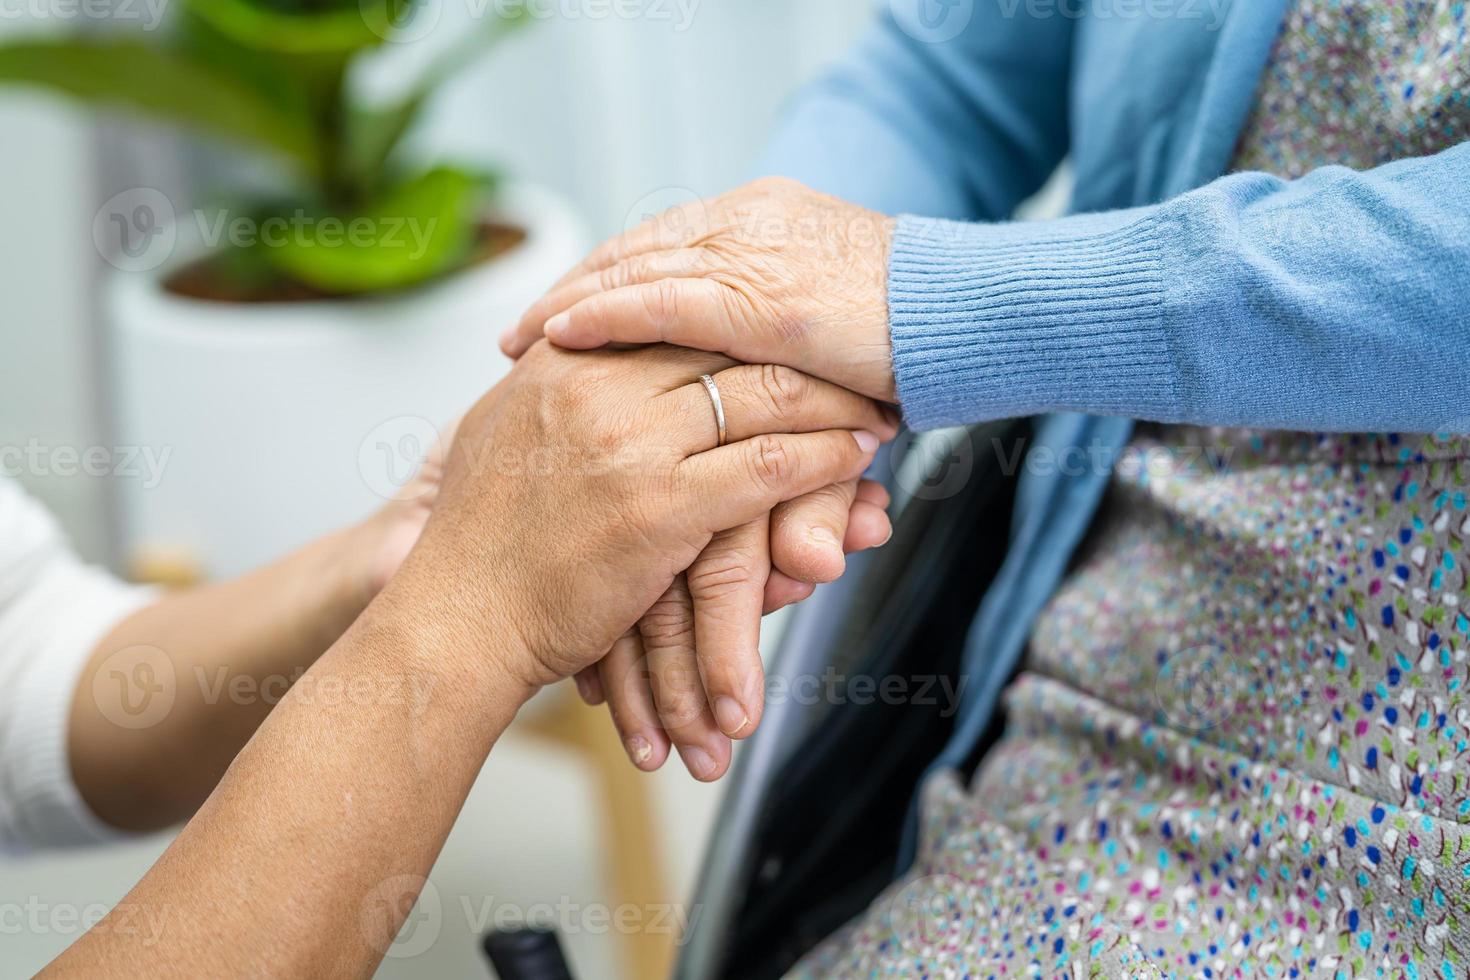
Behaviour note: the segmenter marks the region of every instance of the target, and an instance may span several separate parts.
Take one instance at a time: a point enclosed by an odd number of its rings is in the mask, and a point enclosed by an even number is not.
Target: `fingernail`
[[[902,421],[901,413],[893,406],[885,404],[881,406],[882,413],[890,425],[896,428],[900,426]]]
[[[871,432],[864,430],[857,430],[852,433],[855,440],[865,454],[875,452],[880,444],[880,440],[878,436]]]
[[[715,699],[713,707],[715,718],[720,728],[727,736],[734,737],[743,731],[749,724],[748,712],[733,698],[728,696],[721,696]]]
[[[651,757],[653,750],[647,739],[640,735],[633,735],[624,740],[625,749],[633,763],[640,766]]]
[[[691,773],[700,778],[707,778],[713,775],[716,765],[713,757],[701,748],[694,746],[680,746],[678,751],[686,767]]]
[[[590,688],[589,683],[581,674],[574,675],[574,682],[580,697],[585,701],[590,701]]]
[[[511,348],[511,345],[517,334],[518,330],[517,326],[512,326],[504,331],[500,336],[499,341],[499,345],[502,350],[508,353]]]
[[[570,326],[570,317],[569,312],[563,312],[554,316],[545,323],[544,330],[547,336],[555,339],[564,335]]]

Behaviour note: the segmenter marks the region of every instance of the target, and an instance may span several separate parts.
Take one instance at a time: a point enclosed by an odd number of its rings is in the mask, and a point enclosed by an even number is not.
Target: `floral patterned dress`
[[[802,961],[796,975],[874,977],[1319,977],[1464,978],[1470,975],[1470,563],[1470,439],[1401,435],[1324,435],[1144,426],[1118,469],[1100,523],[1076,570],[1039,619],[1023,674],[1006,696],[1007,731],[968,786],[945,774],[925,786],[919,860],[865,914]],[[1364,167],[1444,149],[1465,139],[1470,110],[1465,3],[1446,0],[1299,0],[1283,27],[1235,165],[1293,177],[1329,163]]]

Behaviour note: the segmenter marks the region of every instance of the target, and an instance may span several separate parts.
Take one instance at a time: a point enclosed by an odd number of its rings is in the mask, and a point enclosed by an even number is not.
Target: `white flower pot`
[[[359,300],[284,304],[231,304],[179,298],[162,288],[168,267],[148,273],[117,272],[109,284],[107,303],[118,374],[114,384],[116,441],[155,462],[120,483],[127,555],[179,553],[195,560],[209,576],[239,575],[320,534],[369,514],[405,479],[436,427],[452,421],[511,368],[497,347],[499,334],[584,253],[590,243],[584,225],[563,200],[535,186],[510,185],[499,196],[493,218],[525,228],[527,239],[510,251],[440,284],[400,295]]]

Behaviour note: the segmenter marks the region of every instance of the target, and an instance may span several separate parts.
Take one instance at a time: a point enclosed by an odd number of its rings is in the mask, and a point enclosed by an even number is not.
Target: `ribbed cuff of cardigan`
[[[909,426],[919,430],[1060,411],[1165,419],[1177,415],[1176,369],[1163,324],[1162,244],[1155,211],[1139,209],[1037,222],[974,224],[905,216],[897,223],[890,262],[889,315],[898,396]]]

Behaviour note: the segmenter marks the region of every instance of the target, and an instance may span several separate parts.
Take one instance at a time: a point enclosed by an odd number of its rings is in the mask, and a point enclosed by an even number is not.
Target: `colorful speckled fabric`
[[[968,787],[946,774],[925,786],[921,851],[913,871],[798,966],[799,976],[944,977],[1470,978],[1470,626],[1470,439],[1383,435],[1337,436],[1144,426],[1124,459],[1090,547],[1037,624],[1025,671],[1006,696],[1007,730]],[[1292,177],[1333,162],[1363,167],[1460,143],[1470,120],[1464,2],[1300,0],[1283,29],[1236,164]]]
[[[1466,4],[1461,0],[1300,0],[1291,11],[1264,78],[1259,100],[1243,135],[1235,163],[1237,170],[1259,170],[1294,178],[1328,163],[1364,169],[1399,159],[1434,154],[1470,137],[1470,59],[1466,59]]]

